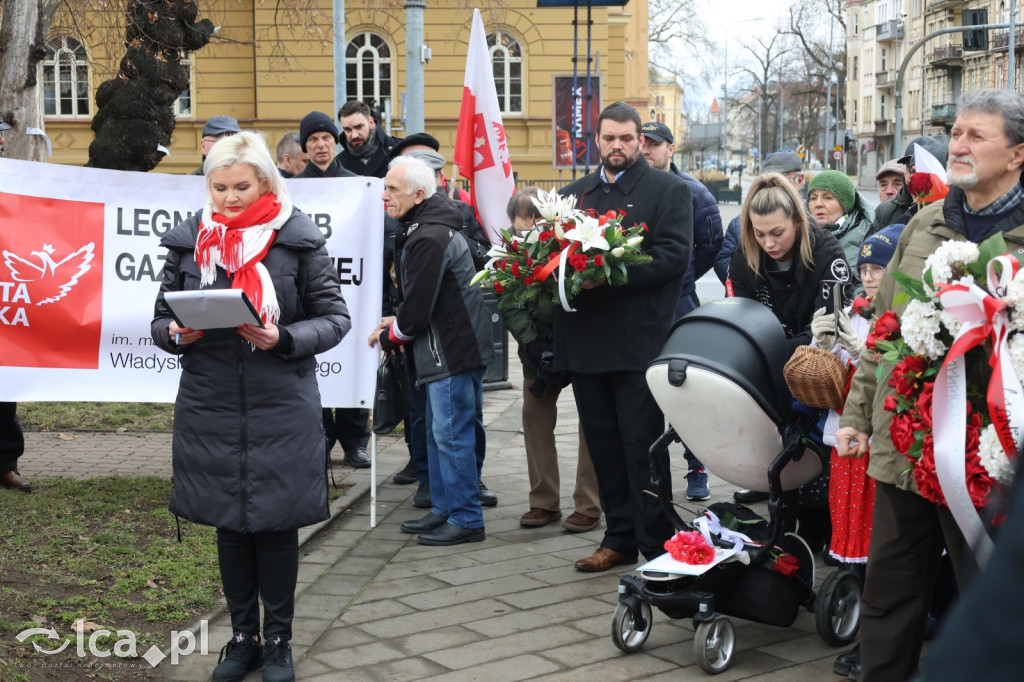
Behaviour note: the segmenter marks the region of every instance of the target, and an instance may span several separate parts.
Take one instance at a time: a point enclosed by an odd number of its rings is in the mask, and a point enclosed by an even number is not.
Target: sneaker
[[[413,500],[413,507],[421,509],[428,509],[432,507],[429,485],[428,483],[421,483],[418,487]]]
[[[255,670],[260,667],[263,651],[258,636],[241,633],[236,633],[232,638],[221,650],[217,665],[213,671],[211,679],[215,682],[241,682],[249,671]]]
[[[295,678],[290,643],[277,636],[276,640],[268,640],[265,647],[263,682],[294,682]]]
[[[480,479],[478,482],[480,503],[482,507],[494,507],[498,505],[498,500],[495,494],[487,488],[487,487]]]
[[[690,501],[704,501],[710,499],[710,492],[708,484],[708,476],[704,469],[695,468],[690,470],[686,475],[687,482],[686,499]]]
[[[394,475],[393,479],[393,483],[397,485],[406,485],[418,482],[417,481],[417,466],[411,457],[403,469]]]

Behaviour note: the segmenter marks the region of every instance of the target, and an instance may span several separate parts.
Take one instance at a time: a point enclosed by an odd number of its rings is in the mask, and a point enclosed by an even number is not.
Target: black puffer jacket
[[[835,282],[847,284],[851,281],[851,274],[841,245],[834,235],[811,224],[811,237],[813,269],[807,269],[796,255],[793,259],[792,269],[788,271],[768,270],[766,266],[769,256],[759,249],[760,263],[756,274],[748,267],[742,246],[735,251],[729,270],[734,296],[756,300],[770,308],[782,324],[790,341],[790,351],[795,350],[797,346],[810,344],[811,339],[810,324],[816,310],[825,306]]]
[[[278,325],[282,330],[282,344],[270,351],[255,350],[231,329],[210,331],[198,342],[178,348],[169,337],[168,329],[172,319],[162,297],[157,303],[150,331],[156,344],[168,353],[181,354],[182,372],[175,407],[171,512],[195,522],[241,532],[288,530],[315,523],[328,517],[324,437],[314,355],[338,344],[351,325],[336,271],[326,253],[323,236],[306,215],[295,209],[290,219],[281,227],[263,261],[273,280],[281,312]],[[199,218],[195,215],[170,231],[160,242],[168,251],[160,292],[199,289],[201,276],[194,255]],[[230,280],[220,268],[212,288],[230,288]]]
[[[461,213],[454,203],[443,195],[436,193],[408,211],[401,219],[402,227],[396,239],[396,268],[400,298],[396,316],[397,327],[403,336],[412,338],[414,364],[418,383],[427,383],[485,366],[493,358],[490,325],[481,289],[469,284],[476,273],[467,243],[459,234],[462,223]]]

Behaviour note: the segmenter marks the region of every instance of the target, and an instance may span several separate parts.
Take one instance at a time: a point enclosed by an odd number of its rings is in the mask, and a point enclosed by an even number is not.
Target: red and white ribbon
[[[987,394],[987,407],[1005,453],[1013,461],[1018,455],[1017,444],[1024,433],[1024,393],[1011,361],[1008,346],[1010,327],[1005,301],[1001,299],[1020,266],[1016,258],[1004,255],[994,259],[988,264],[988,286],[995,296],[974,284],[940,284],[939,298],[944,310],[961,322],[961,327],[936,377],[932,413],[936,474],[947,504],[957,524],[974,552],[979,565],[983,567],[991,553],[993,545],[971,500],[966,481],[967,380],[964,355],[971,349],[991,339],[992,351],[989,361],[992,371]],[[1000,274],[995,271],[997,263],[1002,266]]]

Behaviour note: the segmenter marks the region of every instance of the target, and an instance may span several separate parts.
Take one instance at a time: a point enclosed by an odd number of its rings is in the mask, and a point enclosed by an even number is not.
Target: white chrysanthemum
[[[1024,330],[1024,269],[1021,269],[1007,287],[1007,290],[1003,298],[1007,303],[1010,308],[1010,322],[1012,327],[1017,330]]]
[[[1010,336],[1008,344],[1011,360],[1015,371],[1019,379],[1024,380],[1024,334],[1017,333]]]
[[[931,270],[932,282],[949,282],[953,277],[954,268],[963,272],[966,265],[977,261],[980,256],[979,248],[975,243],[967,241],[948,240],[939,246],[926,260],[924,266],[924,271]]]
[[[1002,484],[1008,486],[1012,484],[1014,471],[1013,465],[1004,450],[996,432],[995,426],[991,424],[982,430],[980,435],[979,456],[982,465],[992,478]]]
[[[937,360],[945,355],[947,348],[937,337],[941,330],[939,311],[934,304],[914,299],[908,304],[901,318],[900,329],[903,339],[915,354],[927,357],[932,360]]]

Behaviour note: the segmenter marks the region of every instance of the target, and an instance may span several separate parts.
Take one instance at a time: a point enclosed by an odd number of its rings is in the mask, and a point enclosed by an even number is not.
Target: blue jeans
[[[429,482],[434,514],[448,518],[449,523],[461,528],[481,528],[484,524],[478,489],[476,415],[482,408],[483,395],[482,384],[483,368],[462,373],[426,384],[426,424]]]
[[[414,379],[411,388],[411,402],[409,416],[409,428],[410,432],[409,443],[410,455],[417,469],[417,479],[419,484],[425,484],[429,482],[428,475],[428,460],[426,438],[426,405],[427,399],[425,386],[416,386]],[[483,422],[482,407],[482,401],[480,401],[475,415],[475,429],[476,439],[475,450],[477,473],[477,478],[480,479],[486,451],[486,435]]]

